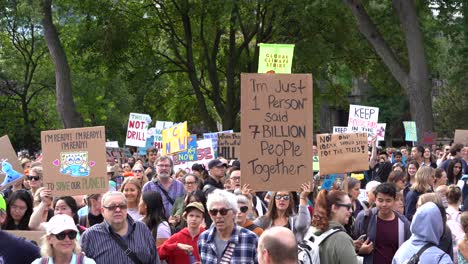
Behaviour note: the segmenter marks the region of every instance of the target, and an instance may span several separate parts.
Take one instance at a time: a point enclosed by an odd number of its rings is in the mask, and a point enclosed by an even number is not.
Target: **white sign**
[[[105,141],[105,146],[109,148],[119,148],[118,141],[107,141],[106,143]]]
[[[163,130],[173,126],[174,124],[173,122],[167,121],[156,121],[155,131],[154,136],[155,136],[154,143],[154,148],[155,146],[160,154],[162,151],[162,132]]]
[[[174,163],[174,171],[176,172],[180,170],[184,170],[190,173],[192,172],[191,167],[196,163],[200,164],[204,164],[205,167],[208,171],[208,163],[215,158],[214,155],[214,151],[212,141],[211,139],[205,139],[203,140],[198,140],[197,143],[197,161],[184,162],[178,161],[178,154],[176,153],[171,155],[172,158]]]
[[[144,147],[146,146],[146,135],[149,125],[151,122],[151,117],[146,114],[130,113],[128,125],[125,145],[131,146]]]
[[[373,137],[377,128],[378,116],[379,112],[379,108],[375,107],[371,107],[358,105],[352,105],[351,103],[350,107],[348,123],[348,133],[353,132],[367,132],[369,139]]]
[[[337,126],[333,126],[333,134],[337,134],[348,133],[348,127]]]
[[[385,140],[386,124],[387,123],[378,123],[377,127],[374,132],[377,136],[377,140],[379,141],[383,141]]]

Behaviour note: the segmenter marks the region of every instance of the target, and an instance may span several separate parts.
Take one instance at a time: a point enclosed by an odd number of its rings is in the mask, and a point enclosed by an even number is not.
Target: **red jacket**
[[[200,233],[192,239],[187,227],[177,233],[173,235],[161,245],[157,248],[158,250],[158,254],[161,260],[167,260],[169,264],[184,264],[189,263],[189,256],[186,252],[181,250],[177,248],[177,243],[180,243],[190,245],[193,247],[193,253],[197,261],[201,261],[198,252],[198,248],[197,244],[199,235],[205,230],[203,227],[200,227]]]

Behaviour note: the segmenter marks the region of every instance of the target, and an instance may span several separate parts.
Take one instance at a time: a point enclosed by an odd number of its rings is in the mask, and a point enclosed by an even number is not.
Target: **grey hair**
[[[360,186],[361,182],[360,181],[354,178],[350,177],[348,179],[348,189],[352,189],[357,185],[359,184]]]
[[[52,236],[52,234],[48,235],[45,235],[41,237],[41,244],[40,248],[41,256],[44,257],[54,257],[55,254],[51,245],[48,241],[48,237]],[[82,252],[81,251],[80,243],[77,242],[77,238],[75,238],[74,241],[75,246],[72,252],[78,255]]]
[[[212,209],[213,204],[217,203],[221,203],[225,204],[228,208],[233,210],[234,213],[237,213],[238,209],[237,208],[237,199],[235,195],[225,190],[217,189],[215,189],[212,193],[208,194],[207,202],[207,206],[208,210]]]
[[[245,204],[247,205],[249,204],[249,200],[248,199],[245,195],[237,195],[236,197],[237,199],[237,203]]]
[[[163,155],[159,157],[159,159],[158,157],[154,163],[155,168],[160,161],[164,161],[168,160],[170,163],[171,168],[172,170],[174,166],[173,161],[174,160],[170,159],[172,158],[166,155]]]
[[[102,197],[101,202],[103,206],[106,205],[105,202],[107,199],[113,196],[119,196],[123,198],[125,204],[127,204],[127,200],[125,196],[122,192],[116,191],[108,191],[110,192],[106,192]]]

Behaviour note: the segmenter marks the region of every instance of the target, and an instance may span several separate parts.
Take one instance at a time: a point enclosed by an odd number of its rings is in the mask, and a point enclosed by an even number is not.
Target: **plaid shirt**
[[[231,237],[227,244],[234,243],[235,247],[231,262],[232,263],[253,264],[258,264],[257,255],[257,250],[258,238],[256,234],[245,228],[235,225]],[[216,228],[213,224],[212,227],[201,234],[198,240],[198,249],[202,264],[217,264],[218,260],[216,252],[216,248],[214,239],[216,234]]]

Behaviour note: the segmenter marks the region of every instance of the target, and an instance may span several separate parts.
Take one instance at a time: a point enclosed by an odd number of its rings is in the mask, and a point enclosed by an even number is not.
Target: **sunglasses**
[[[239,208],[240,212],[245,213],[248,211],[248,206],[242,206]]]
[[[209,210],[209,213],[213,216],[214,216],[218,215],[218,211],[222,216],[225,216],[228,212],[228,211],[232,209],[222,208],[220,209],[213,209]]]
[[[334,204],[339,207],[346,207],[348,211],[349,210],[352,208],[352,204],[347,204],[339,203]]]
[[[70,231],[68,232],[62,232],[58,234],[55,234],[55,237],[59,240],[64,240],[67,235],[71,241],[72,240],[76,238],[77,234],[77,232],[75,231]]]
[[[118,207],[121,210],[126,210],[127,208],[127,204],[121,204],[117,205],[103,206],[102,207],[111,211],[115,211]]]
[[[140,170],[133,170],[133,172],[138,173],[142,173],[144,171]]]
[[[282,200],[280,199],[286,200],[286,201],[290,199],[290,195],[275,195],[275,199],[278,200]]]
[[[28,180],[32,181],[33,180],[37,181],[41,179],[40,178],[39,176],[28,176]]]

